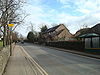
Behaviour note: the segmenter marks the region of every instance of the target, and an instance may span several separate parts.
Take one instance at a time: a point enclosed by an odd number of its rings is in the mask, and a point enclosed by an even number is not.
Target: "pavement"
[[[10,58],[4,73],[3,75],[40,75],[42,74],[38,74],[40,73],[36,71],[34,66],[28,59],[26,55],[25,57],[25,53],[22,51],[21,46],[17,45],[16,45],[12,52],[12,56]]]

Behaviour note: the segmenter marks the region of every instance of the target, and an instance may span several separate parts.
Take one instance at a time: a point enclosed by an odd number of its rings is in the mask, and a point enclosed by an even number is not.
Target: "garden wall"
[[[8,60],[10,55],[10,51],[9,47],[6,47],[1,50],[0,51],[0,75],[2,75],[6,66]]]

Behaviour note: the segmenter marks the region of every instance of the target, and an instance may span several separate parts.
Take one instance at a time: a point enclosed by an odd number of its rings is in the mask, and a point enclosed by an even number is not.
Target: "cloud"
[[[23,26],[24,26],[24,29],[23,30],[26,32],[24,33],[26,37],[27,34],[26,33],[30,31],[26,29],[30,26],[30,22],[34,24],[34,28],[36,31],[40,31],[40,28],[42,24],[47,24],[49,28],[50,26],[51,28],[52,21],[54,21],[55,20],[54,15],[55,15],[54,12],[57,12],[53,9],[51,9],[46,6],[39,5],[34,5],[28,4],[24,5],[23,9],[27,15],[28,14],[30,15],[25,19],[24,23],[25,22]],[[20,29],[22,30],[21,27]],[[27,31],[25,31],[25,30],[26,30]]]
[[[90,13],[95,11],[96,9],[100,9],[100,0],[59,0],[63,5],[63,6],[67,5],[65,6],[70,5],[71,8],[73,8],[76,7],[74,11],[78,11],[76,12],[80,11],[78,12],[83,13],[88,14],[85,12],[89,12],[87,13],[91,12]],[[73,6],[74,6],[75,7],[73,7]]]
[[[34,2],[34,5],[38,5],[42,3],[43,0],[27,0],[25,1],[29,4],[33,4]]]
[[[56,8],[56,9],[52,7],[52,4],[51,6],[44,3],[46,1],[44,0],[28,0],[28,3],[24,5],[23,9],[23,11],[24,9],[27,14],[31,14],[25,19],[25,25],[23,25],[27,28],[28,27],[30,22],[32,22],[34,25],[36,31],[39,31],[39,26],[40,28],[41,24],[47,24],[49,28],[50,27],[51,27],[53,23],[57,24],[61,23],[65,23],[67,28],[69,29],[71,33],[75,33],[77,30],[81,28],[83,24],[90,26],[88,27],[92,26],[97,23],[100,22],[100,0],[56,0],[60,8]],[[49,0],[51,1],[53,0]],[[59,10],[60,9],[62,10]]]
[[[71,8],[75,8],[72,10],[77,13],[82,14],[81,16],[75,15],[77,16],[72,16],[72,14],[68,15],[67,13],[64,13],[65,15],[60,14],[61,17],[62,15],[61,19],[62,18],[64,22],[66,18],[67,25],[68,23],[71,25],[70,28],[71,30],[72,26],[74,26],[72,27],[76,26],[78,30],[78,27],[81,27],[81,25],[85,24],[89,26],[92,26],[97,23],[100,22],[100,18],[99,15],[100,17],[99,11],[100,13],[100,0],[56,0],[64,5],[62,7],[66,8],[70,8],[68,6],[70,5]],[[73,33],[74,33],[75,29],[74,31],[70,31]],[[78,25],[78,26],[75,25],[79,24]]]
[[[72,1],[70,0],[56,0],[59,2],[63,4],[68,4],[68,2]]]

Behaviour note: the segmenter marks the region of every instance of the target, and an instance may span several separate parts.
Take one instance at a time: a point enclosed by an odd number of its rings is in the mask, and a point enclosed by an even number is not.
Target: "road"
[[[34,45],[32,44],[24,43],[26,44],[22,44],[23,47],[30,56],[48,73],[48,75],[100,75],[100,60],[98,59],[87,57],[79,55],[66,52],[60,51],[46,47]]]

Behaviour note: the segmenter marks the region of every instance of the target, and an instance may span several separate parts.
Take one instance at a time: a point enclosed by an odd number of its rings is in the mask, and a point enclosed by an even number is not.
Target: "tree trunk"
[[[3,40],[3,47],[5,47],[6,43],[6,26],[4,24],[4,29]]]

